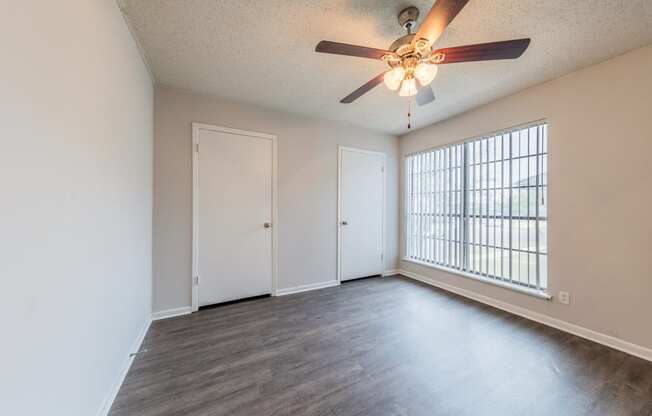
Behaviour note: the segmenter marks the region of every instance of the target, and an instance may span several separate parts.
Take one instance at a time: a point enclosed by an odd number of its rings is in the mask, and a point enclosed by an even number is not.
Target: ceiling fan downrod
[[[406,29],[408,35],[412,35],[412,30],[416,25],[417,20],[419,16],[419,11],[417,7],[412,6],[404,9],[399,13],[398,18],[398,22],[400,26]]]

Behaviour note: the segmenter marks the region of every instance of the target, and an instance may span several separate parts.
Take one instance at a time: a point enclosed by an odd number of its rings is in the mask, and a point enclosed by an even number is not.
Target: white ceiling
[[[294,113],[348,122],[386,133],[402,134],[407,131],[406,115],[408,101],[381,85],[352,104],[339,104],[340,99],[385,69],[381,61],[314,53],[314,46],[322,39],[387,49],[393,40],[405,34],[395,21],[398,11],[409,5],[420,7],[422,18],[433,4],[433,0],[266,0],[122,0],[123,7],[159,83],[187,90]],[[428,106],[413,108],[413,129],[433,123],[530,86],[604,60],[632,49],[652,43],[652,0],[470,0],[435,46],[440,47],[530,37],[533,41],[523,56],[517,60],[442,65],[433,86],[437,100]]]

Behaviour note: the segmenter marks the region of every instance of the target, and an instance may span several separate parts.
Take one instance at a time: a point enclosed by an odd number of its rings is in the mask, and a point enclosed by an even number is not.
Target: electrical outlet
[[[570,294],[569,292],[561,291],[559,293],[559,302],[562,304],[569,305],[570,303]]]

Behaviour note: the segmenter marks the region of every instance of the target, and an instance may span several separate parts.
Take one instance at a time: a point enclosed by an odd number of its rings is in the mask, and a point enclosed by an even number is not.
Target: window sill
[[[457,275],[477,281],[507,289],[545,300],[552,300],[552,296],[544,291],[512,285],[508,283],[487,278],[458,270],[436,265],[405,257],[402,258],[403,261],[438,270]]]

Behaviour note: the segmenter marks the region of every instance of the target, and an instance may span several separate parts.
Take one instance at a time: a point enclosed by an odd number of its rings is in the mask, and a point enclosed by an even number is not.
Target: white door
[[[380,274],[384,271],[383,253],[384,211],[384,174],[385,154],[349,148],[340,148],[340,174],[339,183],[340,213],[339,218],[340,240],[340,281]]]
[[[198,276],[198,306],[202,306],[259,295],[272,293],[272,170],[273,142],[270,138],[199,128],[195,132],[196,153],[195,188],[195,250],[196,272]]]

